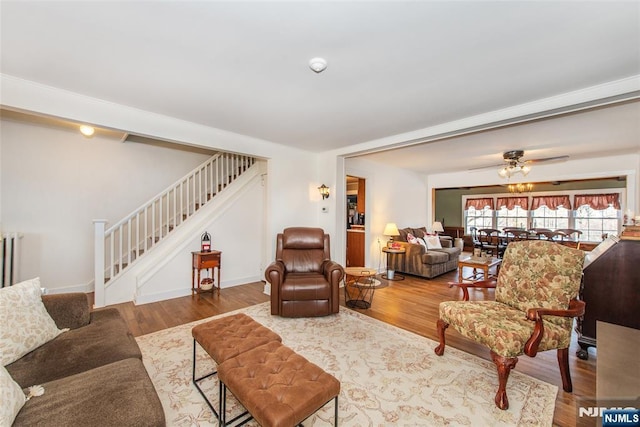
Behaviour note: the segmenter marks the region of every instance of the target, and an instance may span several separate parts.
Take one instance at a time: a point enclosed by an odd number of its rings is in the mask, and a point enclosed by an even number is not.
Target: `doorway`
[[[346,175],[346,226],[347,230],[346,249],[346,267],[365,267],[365,237],[366,223],[365,212],[366,200],[365,196],[366,192],[366,179],[359,177]]]

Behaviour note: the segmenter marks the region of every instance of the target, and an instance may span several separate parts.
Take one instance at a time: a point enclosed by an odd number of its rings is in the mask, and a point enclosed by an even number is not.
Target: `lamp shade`
[[[432,225],[432,231],[437,232],[444,232],[443,226],[441,222],[437,221],[434,221]]]
[[[399,236],[400,234],[398,230],[397,225],[394,223],[387,223],[384,229],[383,235],[392,236]]]

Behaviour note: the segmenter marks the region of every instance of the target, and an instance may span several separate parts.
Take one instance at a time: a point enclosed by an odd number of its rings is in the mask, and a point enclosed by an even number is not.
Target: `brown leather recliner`
[[[265,278],[271,285],[271,314],[286,317],[305,317],[326,316],[339,311],[339,286],[344,274],[343,267],[330,259],[330,237],[320,228],[292,227],[285,230],[277,235],[276,260],[268,266],[265,272]]]

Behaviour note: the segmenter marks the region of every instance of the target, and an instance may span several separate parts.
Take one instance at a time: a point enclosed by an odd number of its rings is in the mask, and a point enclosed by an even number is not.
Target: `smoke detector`
[[[319,73],[325,70],[327,66],[327,61],[323,58],[315,57],[317,58],[312,58],[309,62],[309,66],[315,73]]]

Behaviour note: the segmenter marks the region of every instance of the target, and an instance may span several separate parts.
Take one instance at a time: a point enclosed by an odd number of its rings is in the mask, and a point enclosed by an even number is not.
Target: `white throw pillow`
[[[424,239],[427,237],[426,235],[422,238],[416,238],[418,243],[425,247],[425,249],[429,249],[428,248]]]
[[[3,351],[0,355],[0,365],[5,366],[17,360],[26,354],[53,339],[63,331],[58,328],[46,309],[41,298],[42,294],[39,277],[11,286],[0,289],[0,347]]]
[[[18,413],[26,401],[26,397],[21,388],[12,378],[4,366],[0,366],[0,403],[0,426],[11,426],[13,423]]]
[[[436,236],[425,236],[424,239],[428,249],[442,249],[441,243],[439,238],[436,234]]]

